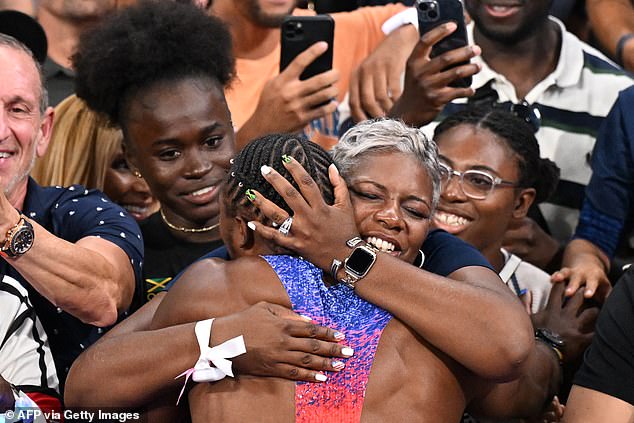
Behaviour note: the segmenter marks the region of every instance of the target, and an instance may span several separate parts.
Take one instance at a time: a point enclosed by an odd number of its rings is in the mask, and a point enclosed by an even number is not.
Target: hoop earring
[[[424,264],[425,256],[422,250],[419,249],[419,252],[415,259],[414,264],[415,265],[420,268],[422,269]]]

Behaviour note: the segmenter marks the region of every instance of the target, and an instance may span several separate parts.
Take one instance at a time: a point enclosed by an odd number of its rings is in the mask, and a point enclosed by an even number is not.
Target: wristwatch
[[[32,224],[21,214],[19,222],[7,232],[4,243],[0,249],[1,252],[12,258],[20,256],[27,252],[33,245],[35,236]]]
[[[351,288],[354,289],[356,282],[360,279],[366,276],[372,267],[376,260],[376,252],[367,246],[363,245],[355,247],[349,257],[344,260],[344,269],[347,276],[341,281]]]
[[[558,334],[551,330],[547,328],[538,328],[535,332],[536,339],[546,344],[555,352],[558,357],[560,364],[563,364],[563,349],[566,344],[564,339]]]

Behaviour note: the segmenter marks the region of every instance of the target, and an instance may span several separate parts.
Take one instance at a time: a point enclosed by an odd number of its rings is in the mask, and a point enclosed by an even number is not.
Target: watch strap
[[[562,349],[564,345],[563,341],[559,343],[554,341],[552,338],[553,335],[559,338],[561,337],[557,334],[554,334],[551,330],[542,328],[538,328],[535,332],[535,339],[547,345],[556,355],[561,366],[564,362],[564,355]]]
[[[7,256],[13,258],[21,255],[25,253],[30,247],[22,253],[18,253],[12,250],[12,243],[15,236],[19,233],[22,228],[26,228],[32,232],[33,232],[33,226],[23,214],[20,214],[20,218],[16,224],[11,228],[7,231],[4,242],[0,248],[0,252],[1,252]]]

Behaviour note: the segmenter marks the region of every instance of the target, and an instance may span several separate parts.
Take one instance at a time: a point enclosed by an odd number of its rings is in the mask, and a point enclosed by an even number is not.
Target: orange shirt
[[[339,96],[338,100],[342,100],[347,92],[351,73],[375,48],[385,37],[381,29],[382,24],[391,17],[406,8],[403,4],[391,4],[385,6],[360,8],[352,12],[336,13],[331,15],[335,22],[333,67],[340,71],[339,90]],[[268,55],[256,60],[249,60],[236,58],[236,78],[225,93],[235,128],[239,129],[255,111],[265,83],[279,74],[280,52],[279,42],[275,49]],[[312,11],[301,9],[296,9],[293,14],[300,15],[315,15]]]

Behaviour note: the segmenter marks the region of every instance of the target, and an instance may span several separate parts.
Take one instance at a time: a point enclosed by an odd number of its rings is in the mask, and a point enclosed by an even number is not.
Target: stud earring
[[[138,171],[140,170],[134,169],[133,172],[132,172],[134,176],[138,178],[142,178],[142,176],[140,172]]]

